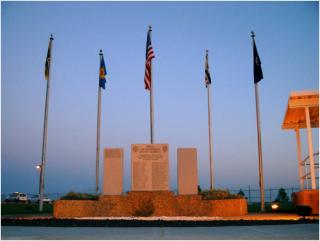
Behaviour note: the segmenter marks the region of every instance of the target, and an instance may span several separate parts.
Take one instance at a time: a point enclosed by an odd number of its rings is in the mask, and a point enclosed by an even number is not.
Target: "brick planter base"
[[[310,206],[312,209],[311,213],[312,215],[319,214],[319,190],[301,190],[303,191],[296,192],[292,194],[293,202],[296,205],[301,205]]]
[[[117,196],[108,195],[100,196],[98,200],[58,200],[54,202],[54,210],[53,214],[55,218],[89,217],[105,217],[136,216],[139,211],[152,209],[152,216],[234,216],[247,215],[247,204],[246,199],[205,200],[204,201],[200,195],[179,195],[175,196],[171,191],[134,191],[126,193],[128,195],[115,195]]]

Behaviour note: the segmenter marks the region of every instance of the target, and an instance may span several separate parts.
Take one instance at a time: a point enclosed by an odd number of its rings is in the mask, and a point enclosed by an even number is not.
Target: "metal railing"
[[[304,175],[300,178],[304,181],[304,185],[305,189],[310,189],[310,185],[309,184],[311,179],[310,162],[310,155],[308,155],[301,163],[300,165],[304,167]],[[317,152],[313,154],[314,157],[318,157],[314,159],[318,161],[314,163],[316,177],[314,178],[319,179],[319,175],[317,174],[320,172],[316,170],[319,169],[319,157],[319,152]],[[318,181],[316,183],[317,185],[317,189],[319,186]]]

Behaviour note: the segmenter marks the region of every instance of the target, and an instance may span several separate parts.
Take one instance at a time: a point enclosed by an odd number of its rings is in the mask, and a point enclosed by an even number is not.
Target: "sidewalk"
[[[137,220],[152,221],[156,220],[173,221],[213,221],[215,220],[228,221],[247,220],[245,221],[264,220],[271,220],[275,221],[280,220],[298,220],[304,217],[292,213],[251,213],[242,216],[220,217],[210,217],[202,216],[198,217],[180,216],[171,217],[167,216],[162,216],[140,217],[87,217],[71,218],[69,219],[82,220]],[[54,219],[53,215],[47,214],[16,214],[14,215],[2,215],[0,219],[24,219],[28,220],[39,219]],[[307,216],[306,219],[319,220],[319,216]]]

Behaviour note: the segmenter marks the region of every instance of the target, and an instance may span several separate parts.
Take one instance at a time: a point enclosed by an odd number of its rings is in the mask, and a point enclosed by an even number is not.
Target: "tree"
[[[280,188],[278,191],[278,194],[276,200],[275,198],[275,202],[285,203],[289,201],[289,198],[284,188]]]
[[[244,193],[242,189],[240,187],[240,191],[239,189],[238,195],[240,195],[245,198],[246,198]]]

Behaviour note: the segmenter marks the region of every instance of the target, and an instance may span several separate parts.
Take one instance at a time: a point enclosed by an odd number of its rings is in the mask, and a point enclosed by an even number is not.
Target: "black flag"
[[[211,78],[209,70],[208,57],[208,50],[206,50],[205,65],[205,83],[207,88],[210,83],[211,85]]]
[[[47,55],[45,65],[45,79],[48,80],[49,80],[50,69],[51,59],[51,52],[52,42],[53,38],[52,35],[51,35],[49,43]]]
[[[255,84],[259,82],[262,78],[263,80],[263,74],[261,66],[261,62],[259,57],[258,52],[256,47],[254,37],[253,40],[253,54],[254,62],[253,60],[254,70],[254,82]]]

